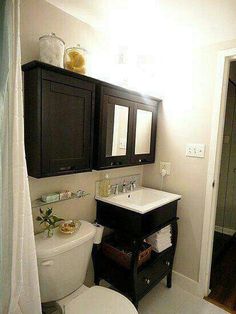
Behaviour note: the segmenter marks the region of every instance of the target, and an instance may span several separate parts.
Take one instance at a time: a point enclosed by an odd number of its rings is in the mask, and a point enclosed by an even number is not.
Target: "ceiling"
[[[84,22],[89,24],[96,28],[103,28],[109,21],[111,15],[116,15],[120,12],[125,11],[129,4],[133,1],[125,0],[96,0],[98,1],[90,0],[69,0],[65,1],[57,0],[45,0],[50,3],[71,15],[83,21]],[[122,19],[120,22],[122,23]]]
[[[234,0],[174,0],[93,0],[45,0],[53,5],[99,30],[112,33],[114,28],[117,33],[117,29],[128,30],[132,27],[132,34],[142,31],[142,27],[146,26],[144,36],[140,36],[140,42],[145,38],[145,34],[152,32],[157,39],[160,35],[167,37],[171,41],[171,34],[178,33],[186,40],[186,35],[191,41],[193,37],[197,45],[206,45],[234,39],[236,38],[236,20],[235,16],[236,8],[236,1]]]

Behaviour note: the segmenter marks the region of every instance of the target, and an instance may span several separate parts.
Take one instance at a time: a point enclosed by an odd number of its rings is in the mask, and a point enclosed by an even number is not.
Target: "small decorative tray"
[[[59,226],[59,230],[64,234],[72,234],[79,229],[79,228],[81,224],[82,223],[78,220],[69,220],[62,222]]]

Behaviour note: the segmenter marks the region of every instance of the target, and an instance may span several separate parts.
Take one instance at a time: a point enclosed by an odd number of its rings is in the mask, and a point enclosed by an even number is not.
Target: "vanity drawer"
[[[173,260],[173,254],[172,250],[164,254],[159,257],[153,264],[148,267],[141,270],[137,275],[136,291],[137,293],[140,297],[147,291],[164,277],[168,272],[171,268],[172,258]]]

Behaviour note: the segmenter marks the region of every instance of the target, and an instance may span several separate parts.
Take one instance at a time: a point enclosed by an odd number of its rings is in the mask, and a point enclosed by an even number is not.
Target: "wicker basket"
[[[113,260],[120,265],[127,269],[130,269],[130,264],[132,255],[131,250],[129,245],[125,245],[124,243],[120,243],[116,240],[114,238],[110,237],[102,243],[102,250],[103,254]],[[152,248],[148,243],[144,242],[143,241],[143,245],[139,254],[138,263],[138,267],[139,267],[150,259],[152,250]]]

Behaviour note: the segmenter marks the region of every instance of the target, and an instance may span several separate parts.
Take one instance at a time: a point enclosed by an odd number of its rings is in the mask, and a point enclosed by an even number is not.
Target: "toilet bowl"
[[[120,313],[131,314],[137,314],[137,311],[132,303],[125,297],[119,293],[108,288],[97,286],[89,288],[84,285],[84,282],[91,253],[95,234],[95,227],[90,223],[85,221],[81,221],[81,225],[78,231],[71,235],[65,235],[56,230],[53,237],[45,239],[43,234],[36,234],[35,239],[38,265],[41,299],[42,303],[47,302],[56,301],[61,307],[65,314],[116,314]]]

